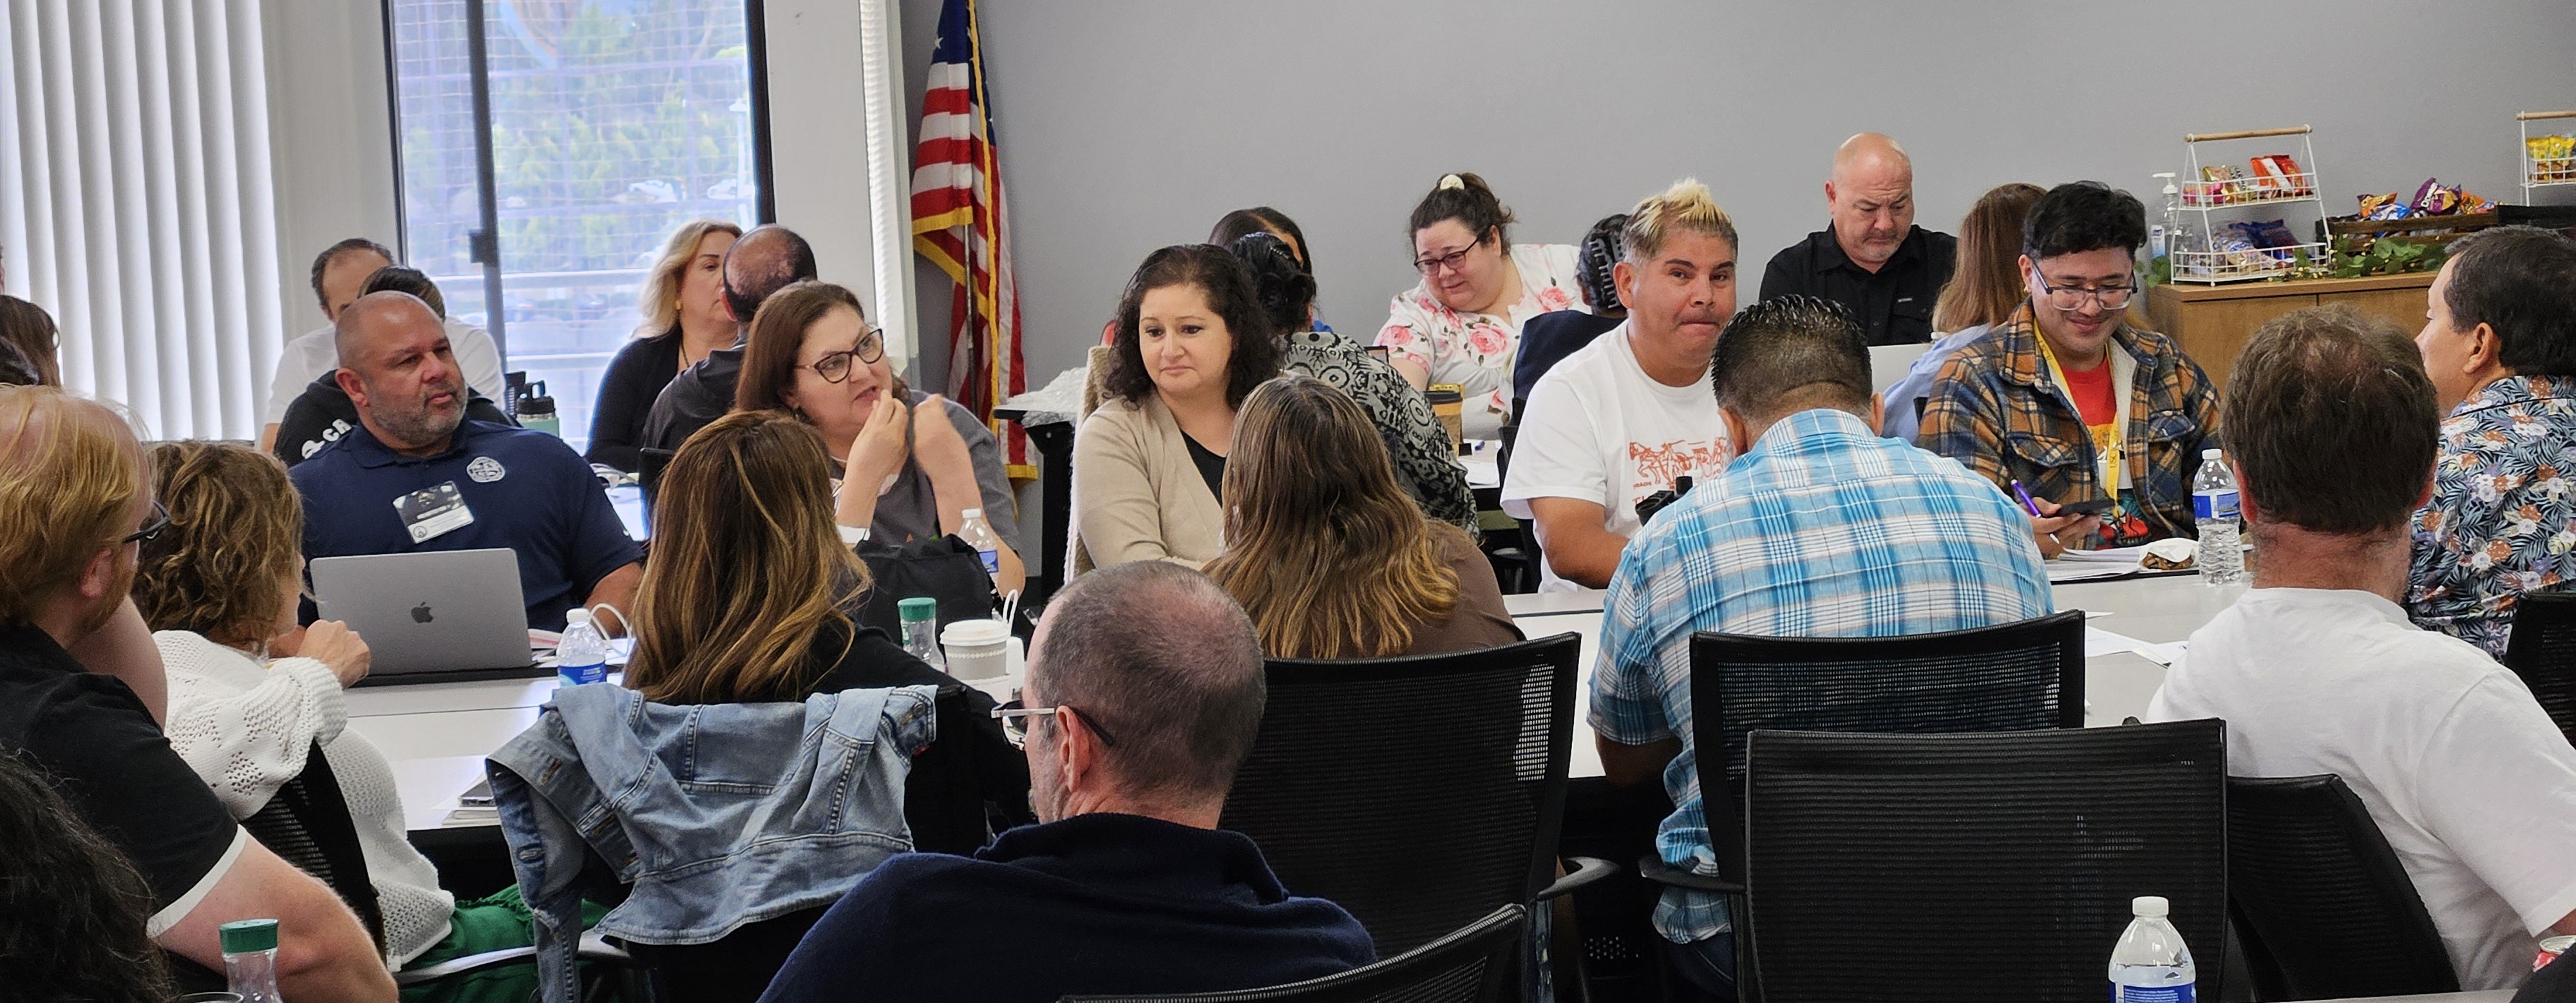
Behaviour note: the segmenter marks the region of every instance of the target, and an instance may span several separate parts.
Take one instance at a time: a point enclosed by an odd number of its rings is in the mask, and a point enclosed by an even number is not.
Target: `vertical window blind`
[[[149,439],[255,437],[259,390],[282,347],[283,327],[260,0],[0,0],[0,48],[10,60],[0,84],[0,240],[5,245],[8,292],[47,308],[60,324],[63,379],[74,391],[122,403]]]

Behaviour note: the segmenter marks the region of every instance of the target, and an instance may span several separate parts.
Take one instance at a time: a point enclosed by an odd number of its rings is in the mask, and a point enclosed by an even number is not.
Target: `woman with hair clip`
[[[638,470],[644,425],[657,395],[676,375],[715,351],[733,346],[741,327],[724,303],[722,261],[743,230],[733,222],[699,218],[682,224],[672,233],[646,277],[640,292],[641,323],[601,376],[586,458],[592,462],[631,472]]]
[[[1008,540],[1015,539],[1014,501],[995,435],[969,411],[946,398],[913,391],[892,370],[881,329],[865,321],[858,298],[842,285],[806,280],[786,287],[765,301],[752,323],[735,395],[734,411],[782,410],[813,427],[828,452],[822,469],[838,477],[835,518],[852,542],[868,538],[890,547],[958,532],[970,512],[978,512],[1000,539],[993,578],[997,593],[1021,589],[1025,568]]]
[[[918,660],[881,632],[852,620],[870,583],[865,565],[840,539],[823,440],[809,424],[781,411],[735,411],[690,436],[663,473],[653,554],[639,588],[634,620],[635,647],[624,681],[654,703],[685,704],[791,701],[852,688],[928,684],[960,692],[968,721],[940,720],[939,740],[916,758],[907,782],[906,814],[920,849],[967,854],[982,844],[988,807],[1009,822],[1027,820],[1028,767],[990,715],[992,699]]]
[[[1261,308],[1275,328],[1284,332],[1285,369],[1321,380],[1351,396],[1370,417],[1393,464],[1397,484],[1429,517],[1475,532],[1478,518],[1472,492],[1446,431],[1423,396],[1386,362],[1373,357],[1346,335],[1314,328],[1310,322],[1316,289],[1314,280],[1295,260],[1288,245],[1271,233],[1255,232],[1232,243],[1228,250],[1248,268]]]
[[[1881,435],[1911,442],[1918,436],[1920,408],[1943,364],[1957,350],[1985,334],[1992,325],[2008,320],[2028,295],[2017,263],[2022,252],[2024,221],[2045,190],[2027,183],[2009,183],[1989,190],[1978,199],[1962,221],[1954,273],[1941,290],[1934,306],[1933,327],[1943,333],[1910,367],[1905,377],[1884,391],[1885,410]]]
[[[1584,309],[1577,272],[1577,250],[1571,245],[1510,244],[1508,228],[1515,220],[1484,180],[1472,173],[1445,174],[1414,208],[1409,226],[1415,268],[1423,277],[1413,288],[1396,296],[1375,344],[1388,348],[1390,360],[1416,387],[1457,383],[1464,391],[1463,426],[1468,438],[1492,438],[1509,419],[1512,372],[1522,326],[1531,317],[1557,310]]]
[[[1374,426],[1350,397],[1317,379],[1289,374],[1263,384],[1243,404],[1224,481],[1227,548],[1206,571],[1245,607],[1271,657],[1372,658],[1469,650],[1522,641],[1506,609],[1491,567],[1464,531],[1427,518],[1399,488]]]
[[[1195,244],[1165,247],[1146,257],[1122,293],[1108,366],[1098,374],[1103,399],[1077,432],[1073,470],[1074,546],[1070,548],[1071,573],[1140,560],[1164,560],[1199,568],[1222,551],[1221,480],[1234,442],[1237,410],[1251,390],[1280,372],[1279,338],[1243,264],[1218,246]]]

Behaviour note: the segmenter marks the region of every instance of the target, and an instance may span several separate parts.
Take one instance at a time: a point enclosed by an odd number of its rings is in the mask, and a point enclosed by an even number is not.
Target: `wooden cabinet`
[[[2291,311],[2310,306],[2346,304],[2369,316],[2386,318],[2411,335],[2422,328],[2432,272],[2350,279],[2328,279],[2279,282],[2255,282],[2215,286],[2168,284],[2150,288],[2147,299],[2148,327],[2172,338],[2223,388],[2237,356],[2260,324]]]

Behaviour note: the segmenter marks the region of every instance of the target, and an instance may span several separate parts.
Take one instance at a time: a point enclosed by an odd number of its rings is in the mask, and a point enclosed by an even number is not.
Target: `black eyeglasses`
[[[163,504],[156,499],[152,505],[151,514],[140,528],[120,539],[119,546],[153,540],[171,524],[171,518]]]
[[[1439,270],[1444,269],[1454,272],[1458,270],[1467,255],[1485,242],[1483,236],[1466,247],[1443,255],[1420,258],[1413,263],[1418,272],[1426,276],[1433,275]]]
[[[1016,747],[1025,747],[1029,730],[1029,721],[1034,718],[1051,717],[1066,707],[1059,705],[1054,707],[1030,708],[1021,700],[1014,700],[995,707],[990,716],[1001,721],[1007,738]],[[1090,731],[1098,735],[1105,746],[1114,747],[1116,743],[1114,738],[1095,718],[1085,715],[1085,722]]]
[[[884,358],[884,345],[881,328],[872,328],[863,334],[856,346],[851,349],[827,354],[808,366],[799,367],[811,369],[828,382],[836,384],[845,382],[849,376],[851,365],[854,360],[860,364],[872,364]]]
[[[2048,305],[2062,312],[2074,312],[2081,309],[2088,300],[2099,304],[2105,311],[2118,311],[2127,307],[2137,291],[2135,285],[2105,286],[2089,289],[2051,287],[2045,276],[2034,268],[2032,273],[2046,296]]]

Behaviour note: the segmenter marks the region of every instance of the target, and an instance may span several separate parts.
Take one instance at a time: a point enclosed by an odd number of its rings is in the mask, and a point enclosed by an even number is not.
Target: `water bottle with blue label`
[[[2211,448],[2203,451],[2201,464],[2193,484],[2193,500],[2198,542],[2195,565],[2202,582],[2209,585],[2234,585],[2243,579],[2243,553],[2239,538],[2240,497],[2238,487],[2220,449]]]
[[[563,685],[578,685],[605,681],[607,672],[606,661],[608,652],[606,640],[592,621],[591,611],[582,607],[566,611],[566,626],[556,646],[556,658],[559,676]]]
[[[999,538],[985,519],[981,508],[967,508],[962,511],[963,522],[956,535],[976,551],[987,574],[998,579],[999,571],[998,551],[1000,546]]]
[[[2168,920],[2169,900],[2159,896],[2142,896],[2132,899],[2133,919],[2115,946],[2108,969],[2112,1003],[2195,1003],[2196,967],[2184,941]]]

